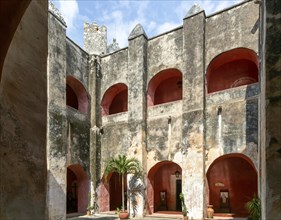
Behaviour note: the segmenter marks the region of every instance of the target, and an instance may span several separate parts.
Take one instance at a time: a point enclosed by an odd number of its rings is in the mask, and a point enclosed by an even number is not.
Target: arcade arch
[[[171,69],[167,69],[160,72],[155,75],[150,81],[148,85],[147,99],[148,106],[151,106],[179,100],[183,99],[182,98],[182,74],[179,70],[172,68]]]
[[[182,171],[181,167],[177,164],[173,162],[169,161],[162,161],[153,166],[148,173],[147,186],[147,204],[148,202],[147,210],[149,214],[159,211],[181,211],[181,204],[179,196],[180,192],[181,194],[182,188],[181,175]]]
[[[128,86],[123,83],[119,83],[112,86],[104,93],[101,103],[102,111],[102,116],[115,114],[117,113],[126,112],[128,109]]]
[[[245,205],[258,191],[258,179],[257,172],[250,158],[242,154],[236,153],[224,155],[216,159],[210,166],[206,174],[208,183],[209,191],[209,204],[214,206],[215,213],[232,213],[236,216],[247,216],[249,212],[245,209]]]
[[[88,177],[87,173],[83,170],[82,166],[78,164],[74,164],[67,167],[67,188],[66,193],[67,191],[66,199],[67,209],[67,213],[73,213],[77,212],[82,213],[86,212],[87,207],[88,203],[88,193],[89,189],[88,184]]]
[[[66,105],[78,110],[82,113],[87,115],[89,102],[88,98],[88,95],[86,90],[81,82],[72,76],[67,76],[66,81]]]
[[[106,180],[104,176],[102,179],[101,186],[100,207],[100,211],[103,212],[117,210],[117,208],[121,208],[122,206],[122,182],[121,175],[115,172],[111,173],[107,176]],[[127,184],[125,184],[125,209],[126,209],[127,201]],[[125,183],[127,182],[127,179],[125,174]]]
[[[221,53],[211,61],[207,69],[206,77],[207,87],[207,92],[210,93],[221,91],[227,89],[250,84],[258,82],[258,58],[257,54],[253,51],[249,49],[245,48],[237,48]]]

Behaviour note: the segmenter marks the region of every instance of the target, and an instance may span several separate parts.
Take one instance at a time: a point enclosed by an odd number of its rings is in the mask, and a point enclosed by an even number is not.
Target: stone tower
[[[105,54],[107,49],[107,28],[104,26],[98,26],[96,22],[95,21],[92,25],[86,22],[84,24],[84,49],[90,54],[94,54],[98,55]]]

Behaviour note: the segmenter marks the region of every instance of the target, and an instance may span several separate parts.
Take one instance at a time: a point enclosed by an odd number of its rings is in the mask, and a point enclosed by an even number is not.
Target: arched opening
[[[88,107],[89,103],[88,96],[87,92],[84,87],[83,84],[73,77],[71,76],[67,76],[66,81],[66,105],[75,109],[79,110],[81,113],[86,114],[88,111]]]
[[[107,179],[103,178],[102,180],[101,187],[100,206],[100,210],[101,212],[118,210],[117,209],[117,208],[121,209],[122,205],[122,181],[121,177],[122,176],[117,173],[113,172],[108,175]],[[127,209],[127,184],[125,184],[125,192],[124,191],[125,199],[125,209]],[[127,179],[125,175],[125,183],[127,182]]]
[[[162,161],[153,166],[150,170],[148,174],[147,189],[147,204],[148,202],[147,210],[149,214],[160,211],[181,211],[181,202],[179,196],[182,190],[182,186],[181,177],[182,170],[180,166],[174,162],[168,161]]]
[[[214,206],[215,213],[231,213],[236,216],[247,216],[248,213],[245,207],[246,202],[252,199],[253,195],[257,193],[258,182],[257,181],[257,172],[252,162],[249,158],[242,154],[227,154],[216,159],[211,165],[208,170],[207,175],[208,184],[209,190],[209,204]]]
[[[101,103],[102,111],[102,116],[115,114],[117,113],[126,112],[128,109],[128,86],[122,83],[118,83],[110,87],[105,93],[102,99]]]
[[[1,46],[0,55],[0,82],[1,80],[2,70],[5,58],[10,45],[18,26],[23,16],[31,1],[32,0],[27,0],[15,1],[9,0],[11,1],[1,1],[0,14],[0,22],[1,32],[6,34],[1,34],[0,37]]]
[[[86,212],[87,207],[88,203],[88,194],[89,190],[88,185],[88,176],[81,166],[77,164],[76,164],[68,166],[67,169],[67,192],[66,197],[67,213],[76,213],[74,212],[82,213]]]
[[[253,51],[249,49],[245,48],[238,48],[223,53],[214,58],[210,63],[207,70],[206,77],[207,85],[207,89],[208,93],[211,93],[227,89],[236,87],[250,84],[258,82],[258,59],[257,54]]]
[[[151,106],[179,100],[183,99],[182,98],[182,74],[179,70],[175,69],[167,69],[160,72],[153,77],[150,81],[148,85],[148,91],[147,98],[148,106]]]

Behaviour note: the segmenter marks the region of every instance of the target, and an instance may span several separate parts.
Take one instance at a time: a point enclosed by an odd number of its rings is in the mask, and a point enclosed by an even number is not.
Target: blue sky
[[[99,25],[105,25],[107,28],[108,44],[112,43],[112,38],[116,38],[121,48],[126,47],[128,43],[127,39],[132,29],[139,23],[142,25],[146,33],[149,38],[167,31],[182,25],[183,19],[188,11],[195,3],[200,5],[204,9],[206,14],[208,15],[231,6],[242,1],[240,0],[133,0],[117,0],[113,1],[109,0],[49,0],[53,2],[60,11],[64,18],[67,24],[67,36],[83,48],[83,26],[84,22],[93,23],[94,21]]]

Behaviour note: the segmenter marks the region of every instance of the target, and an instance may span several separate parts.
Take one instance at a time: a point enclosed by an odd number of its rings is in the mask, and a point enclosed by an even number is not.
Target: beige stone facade
[[[106,183],[103,177],[105,163],[110,157],[122,154],[140,159],[143,169],[143,178],[127,177],[127,207],[132,218],[163,211],[181,211],[181,204],[178,197],[179,193],[183,192],[190,219],[205,219],[207,204],[213,204],[215,213],[247,216],[244,205],[256,192],[262,201],[262,220],[280,219],[280,116],[280,53],[277,40],[280,35],[280,3],[276,1],[247,1],[207,17],[202,10],[193,10],[183,20],[183,25],[159,36],[148,38],[142,26],[137,25],[128,38],[128,47],[106,54],[106,28],[88,24],[85,27],[85,51],[66,36],[66,23],[53,7],[47,16],[47,2],[27,1],[19,15],[22,19],[10,43],[7,54],[1,55],[0,114],[0,152],[1,192],[0,219],[66,219],[66,213],[76,212],[85,213],[88,204],[94,205],[97,212],[111,211],[119,206],[120,183],[114,172]],[[101,48],[95,47],[95,43],[100,41]]]

